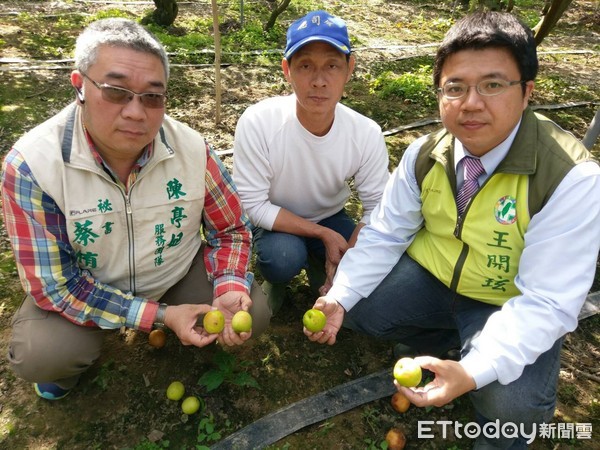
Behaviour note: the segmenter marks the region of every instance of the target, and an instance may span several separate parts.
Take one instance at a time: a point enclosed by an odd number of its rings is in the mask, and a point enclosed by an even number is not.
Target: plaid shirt
[[[80,269],[68,238],[65,217],[54,201],[42,191],[20,153],[14,149],[6,157],[2,183],[2,192],[4,223],[11,241],[24,290],[42,309],[60,312],[64,317],[77,324],[109,329],[124,326],[146,330],[151,329],[158,305],[154,301],[123,292],[94,279],[88,271]],[[247,219],[229,173],[209,145],[206,144],[207,160],[205,180],[206,191],[203,215],[204,236],[207,242],[204,257],[209,279],[214,285],[214,298],[232,290],[248,292],[254,276],[247,272],[251,246],[251,235]],[[149,145],[130,174],[127,185],[131,185],[152,155],[153,147]],[[117,183],[126,188],[110,170],[87,137],[91,150],[98,164],[111,174]]]

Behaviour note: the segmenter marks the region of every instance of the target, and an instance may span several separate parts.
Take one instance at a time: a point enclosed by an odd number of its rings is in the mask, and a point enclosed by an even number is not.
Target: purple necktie
[[[462,187],[457,196],[457,205],[460,216],[463,212],[467,204],[472,196],[477,190],[479,188],[478,177],[484,173],[485,171],[479,159],[468,156],[463,158],[464,176],[464,182]]]

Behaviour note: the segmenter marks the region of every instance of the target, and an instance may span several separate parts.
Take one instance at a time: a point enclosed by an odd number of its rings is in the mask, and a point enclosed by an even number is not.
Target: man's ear
[[[80,104],[85,104],[85,99],[83,89],[83,77],[79,71],[75,70],[71,73],[70,80],[72,85],[75,91],[77,99]]]
[[[355,66],[355,58],[353,54],[351,54],[348,61],[349,68],[347,77],[346,82],[347,83],[350,79],[353,73]]]
[[[531,96],[535,86],[535,82],[531,80],[525,83],[525,92],[523,98],[523,110],[528,106],[529,102]]]
[[[282,69],[285,77],[288,82],[291,82],[290,77],[290,70],[289,63],[287,59],[283,58],[281,64]]]

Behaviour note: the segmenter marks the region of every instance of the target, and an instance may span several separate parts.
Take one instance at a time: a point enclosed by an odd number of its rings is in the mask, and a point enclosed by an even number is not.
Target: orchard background
[[[146,334],[133,331],[117,331],[107,340],[103,356],[82,378],[80,385],[64,400],[52,403],[37,398],[30,384],[14,377],[5,358],[10,332],[10,319],[24,297],[4,230],[0,238],[0,449],[194,449],[208,446],[279,408],[350,381],[390,367],[394,364],[391,345],[342,330],[335,346],[322,346],[309,342],[302,333],[301,315],[315,302],[306,287],[304,274],[297,278],[288,291],[288,300],[266,334],[242,347],[224,350],[217,345],[205,349],[185,348],[169,333],[166,346],[159,350],[149,347]],[[221,43],[220,72],[216,73],[211,1],[179,1],[176,21],[168,27],[147,24],[168,48],[172,65],[167,113],[202,132],[230,168],[233,136],[237,120],[246,107],[266,97],[290,92],[279,68],[287,25],[310,10],[323,8],[347,20],[357,61],[357,67],[342,102],[379,122],[386,135],[391,169],[396,167],[406,146],[416,138],[439,127],[436,100],[431,84],[431,68],[436,47],[449,27],[466,12],[460,2],[416,0],[329,1],[293,0],[268,31],[263,29],[277,3],[269,0],[217,1]],[[74,40],[86,24],[101,17],[119,16],[142,20],[153,13],[154,3],[139,1],[18,1],[0,1],[0,156],[4,156],[21,134],[59,111],[74,98],[68,81]],[[600,105],[600,3],[595,0],[575,0],[538,49],[541,64],[532,105],[582,139]],[[409,449],[468,449],[473,442],[453,434],[417,440],[417,421],[430,420],[473,421],[473,412],[466,396],[440,408],[411,408],[401,415],[393,410],[388,396],[305,428],[271,445],[271,449],[383,449],[385,434],[392,426],[403,429]],[[532,449],[600,449],[600,317],[595,315],[582,320],[578,329],[567,337],[562,356],[556,423],[592,423],[593,439],[537,439]],[[166,399],[165,390],[174,379],[183,382],[187,393],[203,400],[202,412],[189,416],[182,414],[179,403]],[[532,27],[539,22],[543,0],[516,0],[512,11]],[[596,143],[592,151],[600,157],[600,143]],[[600,291],[597,271],[593,292]],[[349,205],[359,215],[354,198]],[[220,79],[220,93],[214,80]]]

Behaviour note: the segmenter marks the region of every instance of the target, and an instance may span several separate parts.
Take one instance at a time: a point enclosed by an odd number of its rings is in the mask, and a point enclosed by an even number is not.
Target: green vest
[[[514,282],[524,244],[524,236],[532,217],[544,206],[566,174],[578,163],[592,160],[592,156],[579,141],[548,119],[535,113],[528,108],[524,112],[520,128],[507,155],[473,197],[465,210],[463,217],[459,219],[455,199],[457,191],[453,157],[453,137],[445,130],[430,134],[420,149],[416,164],[416,177],[421,189],[422,210],[424,225],[407,251],[409,255],[451,289],[459,294],[491,304],[500,305],[520,293]]]

